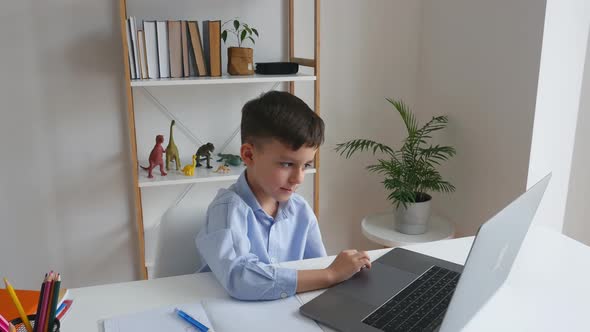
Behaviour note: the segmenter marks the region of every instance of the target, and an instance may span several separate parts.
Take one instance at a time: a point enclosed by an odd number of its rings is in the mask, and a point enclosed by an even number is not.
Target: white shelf
[[[166,176],[161,176],[160,173],[159,168],[155,168],[152,173],[154,177],[150,179],[146,170],[140,169],[138,174],[139,186],[140,188],[160,186],[210,182],[229,181],[236,181],[245,168],[244,166],[230,166],[231,171],[225,174],[221,173],[216,173],[214,172],[222,163],[212,163],[213,169],[206,169],[205,166],[199,167],[195,169],[195,175],[191,177],[190,176],[186,176],[180,171],[172,170],[168,171]],[[316,168],[306,169],[305,174],[311,174],[316,173]]]
[[[297,74],[285,75],[260,75],[256,74],[248,76],[241,76],[223,75],[220,77],[201,77],[179,78],[144,79],[131,80],[131,87],[138,87],[163,86],[196,85],[221,84],[261,83],[270,82],[312,81],[315,81],[317,76],[298,73]]]

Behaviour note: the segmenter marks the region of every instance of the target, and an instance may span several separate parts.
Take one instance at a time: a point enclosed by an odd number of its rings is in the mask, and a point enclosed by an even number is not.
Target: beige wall
[[[321,174],[320,183],[321,191],[320,218],[321,228],[328,251],[332,254],[349,247],[368,249],[379,247],[364,238],[361,233],[360,223],[364,215],[390,210],[391,206],[386,199],[387,195],[378,176],[368,175],[365,167],[377,160],[368,154],[361,154],[348,160],[337,155],[333,149],[336,144],[355,138],[368,138],[394,145],[402,138],[402,125],[385,98],[394,97],[403,98],[412,105],[416,99],[415,87],[418,61],[421,1],[398,1],[382,0],[362,1],[346,0],[342,1],[328,0],[322,2],[321,109],[322,116],[326,122],[326,141],[321,151]]]
[[[450,123],[447,131],[438,137],[440,142],[454,146],[458,154],[443,168],[443,174],[456,186],[457,191],[450,195],[435,195],[434,210],[456,223],[458,235],[473,235],[480,225],[510,201],[525,190],[526,186],[542,37],[544,14],[544,1],[530,0],[503,0],[497,1],[475,0],[425,0],[424,4],[419,77],[417,97],[420,117],[426,119],[434,115],[448,114]]]

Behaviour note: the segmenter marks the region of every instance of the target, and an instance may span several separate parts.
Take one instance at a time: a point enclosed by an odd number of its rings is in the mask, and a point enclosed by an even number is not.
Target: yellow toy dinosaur
[[[181,169],[180,159],[177,146],[175,144],[173,137],[173,127],[175,124],[175,120],[172,120],[170,126],[170,132],[169,143],[165,151],[166,151],[166,160],[165,162],[166,170],[170,170],[170,169],[169,165],[172,160],[175,163],[177,171]]]
[[[196,165],[196,157],[194,154],[192,157],[192,165],[186,165],[182,170],[185,176],[194,176],[194,173]]]

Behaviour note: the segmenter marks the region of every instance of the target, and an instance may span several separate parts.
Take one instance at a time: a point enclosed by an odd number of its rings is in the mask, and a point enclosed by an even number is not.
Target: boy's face
[[[317,148],[303,146],[294,152],[289,146],[283,144],[275,139],[273,139],[265,143],[253,145],[249,143],[243,144],[241,148],[241,156],[247,167],[247,177],[252,190],[262,206],[273,203],[286,201],[303,181],[305,169],[311,167]]]

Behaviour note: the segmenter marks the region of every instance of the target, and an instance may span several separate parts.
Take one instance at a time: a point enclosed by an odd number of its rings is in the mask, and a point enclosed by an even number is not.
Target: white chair
[[[205,221],[205,215],[203,211],[201,215],[193,208],[174,206],[167,210],[162,218],[158,231],[153,273],[153,278],[159,278],[171,276],[195,273],[200,264],[200,260],[195,243],[195,238]]]

